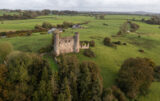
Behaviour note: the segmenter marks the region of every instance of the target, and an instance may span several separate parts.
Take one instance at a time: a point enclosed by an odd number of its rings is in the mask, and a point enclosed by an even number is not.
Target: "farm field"
[[[113,35],[116,35],[119,30],[120,25],[124,23],[127,19],[131,19],[136,18],[134,19],[139,20],[143,18],[147,19],[150,18],[146,16],[126,15],[109,15],[105,16],[105,20],[97,20],[93,17],[87,16],[55,16],[51,15],[49,16],[42,16],[35,18],[37,19],[4,21],[4,24],[0,24],[0,32],[7,31],[25,30],[30,29],[34,29],[35,24],[41,24],[46,21],[51,23],[54,25],[63,23],[64,21],[76,23],[88,21],[90,21],[90,23],[86,25],[84,25],[84,29],[68,29],[61,35],[64,36],[70,36],[74,34],[74,32],[79,32],[80,34],[80,40],[82,41],[89,40],[93,40],[96,42],[96,46],[91,49],[95,52],[96,56],[95,58],[88,58],[83,55],[83,51],[82,49],[80,53],[76,54],[80,60],[80,61],[89,60],[94,61],[98,64],[99,68],[100,66],[101,74],[103,77],[104,86],[109,87],[115,83],[115,80],[117,76],[118,71],[124,60],[129,58],[132,57],[146,57],[151,59],[157,64],[155,65],[160,65],[160,55],[159,57],[160,51],[160,30],[159,25],[151,25],[140,22],[133,21],[139,25],[140,25],[140,29],[135,33],[129,33],[128,35],[119,37],[113,37]],[[6,38],[1,38],[0,41],[1,42],[7,41],[13,44],[15,50],[23,51],[28,52],[32,52],[36,53],[39,49],[48,45],[51,44],[52,36],[51,34],[41,35],[39,34],[41,33],[35,33],[31,36],[20,37]],[[150,92],[147,96],[138,98],[138,101],[160,101],[160,83],[158,82],[153,82],[151,88],[150,87]],[[105,37],[109,37],[114,41],[119,41],[127,43],[128,44],[126,46],[122,45],[116,47],[118,48],[114,48],[108,47],[103,45],[103,40]],[[54,62],[50,55],[43,58],[45,58],[48,60],[54,71],[58,70],[57,69],[57,65]],[[144,52],[145,53],[140,53],[138,50],[143,48]],[[104,23],[109,25],[105,27]],[[138,37],[138,35],[141,35],[141,38]]]

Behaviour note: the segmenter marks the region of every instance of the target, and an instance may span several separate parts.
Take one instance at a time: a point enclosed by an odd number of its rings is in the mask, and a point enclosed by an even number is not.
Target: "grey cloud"
[[[159,12],[160,10],[159,6],[160,2],[160,0],[0,0],[0,7],[1,9],[5,8],[12,9],[47,9],[64,10],[81,10],[85,11],[89,10],[96,11],[148,11]]]

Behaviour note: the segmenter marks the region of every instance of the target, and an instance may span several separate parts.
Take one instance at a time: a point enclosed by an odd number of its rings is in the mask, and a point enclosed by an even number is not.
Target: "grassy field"
[[[83,51],[83,50],[78,54],[77,55],[80,60],[80,61],[89,60],[95,61],[101,69],[101,73],[103,77],[104,86],[109,87],[115,83],[115,78],[117,77],[117,73],[121,65],[125,59],[132,57],[146,57],[150,58],[158,65],[160,65],[160,55],[159,57],[160,51],[160,29],[158,25],[151,25],[140,22],[134,22],[140,25],[140,29],[135,33],[131,33],[128,35],[120,37],[112,37],[112,35],[116,35],[119,29],[120,25],[126,21],[128,19],[133,19],[131,18],[140,19],[144,18],[148,19],[149,17],[144,16],[118,15],[108,15],[106,16],[106,20],[97,20],[93,17],[85,16],[54,16],[50,15],[52,16],[42,16],[35,19],[25,20],[4,21],[4,24],[0,24],[0,32],[4,31],[28,29],[33,29],[36,24],[40,24],[45,21],[49,22],[55,25],[58,24],[63,23],[63,21],[67,21],[75,23],[79,22],[90,21],[89,25],[84,25],[85,29],[68,29],[61,35],[64,36],[68,36],[73,35],[74,32],[79,32],[80,34],[80,40],[94,40],[96,43],[96,47],[92,48],[96,55],[96,58],[88,58],[82,55]],[[37,52],[40,48],[45,47],[45,46],[50,44],[51,42],[52,35],[46,34],[48,35],[40,35],[39,33],[35,33],[31,36],[25,37],[20,37],[8,38],[0,39],[0,42],[5,41],[7,41],[13,44],[15,50],[25,51],[30,52]],[[160,101],[160,83],[156,82],[154,82],[150,88],[150,92],[147,96],[138,98],[138,101]],[[127,47],[122,45],[115,48],[107,47],[103,45],[103,40],[106,36],[110,37],[113,41],[119,41],[127,43]],[[55,64],[50,56],[46,56],[48,57],[43,57],[48,60],[52,67],[55,72],[57,69],[57,65]],[[139,49],[142,49],[146,52],[142,53],[138,52]],[[142,38],[138,38],[138,34],[140,34]],[[108,26],[103,26],[104,23],[108,24]]]

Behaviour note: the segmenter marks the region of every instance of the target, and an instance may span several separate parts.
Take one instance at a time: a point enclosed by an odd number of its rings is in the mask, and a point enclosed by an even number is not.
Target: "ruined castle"
[[[54,36],[54,53],[57,57],[58,56],[61,54],[70,53],[74,52],[77,53],[81,50],[79,49],[88,49],[89,47],[89,43],[87,44],[80,44],[79,35],[79,34],[77,31],[74,36],[68,37],[60,37],[60,32],[57,30],[53,32]]]

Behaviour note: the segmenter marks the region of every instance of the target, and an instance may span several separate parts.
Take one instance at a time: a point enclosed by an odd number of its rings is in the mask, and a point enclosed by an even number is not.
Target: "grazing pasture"
[[[86,16],[56,16],[51,15],[49,16],[42,16],[35,18],[37,19],[21,20],[16,20],[4,21],[4,25],[0,23],[0,32],[7,31],[25,30],[30,29],[34,29],[35,24],[41,24],[46,21],[51,23],[54,25],[60,24],[64,22],[64,21],[76,23],[88,21],[90,21],[90,23],[85,25],[83,25],[84,29],[70,29],[72,28],[66,29],[66,31],[62,34],[60,35],[65,36],[72,36],[75,32],[79,32],[80,34],[80,40],[82,41],[89,40],[87,41],[94,40],[95,42],[95,47],[91,48],[93,52],[94,52],[96,57],[92,58],[89,58],[83,55],[83,50],[79,53],[77,55],[80,60],[80,61],[89,60],[95,61],[99,66],[103,77],[104,86],[109,87],[115,83],[115,80],[117,76],[118,71],[124,60],[131,57],[145,57],[150,58],[157,64],[155,65],[160,65],[160,29],[158,25],[151,25],[138,21],[132,21],[135,23],[139,25],[140,25],[140,29],[136,32],[134,33],[130,33],[124,36],[115,36],[119,30],[120,25],[124,23],[127,19],[131,19],[135,18],[137,20],[141,20],[142,18],[149,19],[149,17],[147,16],[125,15],[109,15],[105,16],[105,20],[98,20],[94,18],[96,17]],[[18,50],[28,52],[38,52],[38,50],[50,44],[51,44],[52,36],[51,34],[40,35],[40,33],[35,33],[31,36],[16,37],[8,38],[2,38],[1,37],[0,42],[6,41],[9,42],[13,45],[15,50]],[[138,101],[160,101],[160,83],[158,82],[154,82],[151,87],[149,92],[147,96],[143,97],[140,97]],[[124,43],[127,43],[127,45],[119,45],[115,48],[106,46],[102,43],[105,37],[110,37],[114,42],[116,41],[120,41]],[[46,58],[55,71],[57,70],[57,66],[54,62],[51,56],[46,56],[43,58]],[[139,52],[140,49],[145,51],[144,52],[144,53]],[[104,25],[104,24],[104,23],[108,25]]]

